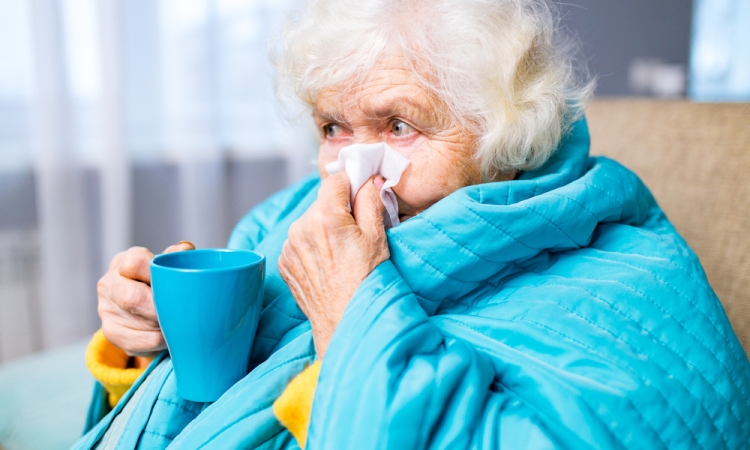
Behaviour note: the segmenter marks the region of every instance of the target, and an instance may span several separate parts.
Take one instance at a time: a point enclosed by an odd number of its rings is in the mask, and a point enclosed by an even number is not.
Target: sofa
[[[669,219],[699,257],[711,285],[719,298],[746,353],[750,350],[750,103],[724,104],[694,103],[686,101],[670,101],[602,99],[592,102],[587,111],[592,141],[592,154],[605,155],[618,161],[639,175],[650,189]]]
[[[750,349],[750,104],[703,104],[684,101],[661,101],[638,99],[597,99],[588,107],[587,113],[592,139],[592,154],[608,156],[619,161],[641,176],[677,229],[697,254],[746,352]],[[35,355],[0,366],[0,448],[7,450],[68,448],[81,433],[93,381],[84,366],[85,341],[72,346]]]

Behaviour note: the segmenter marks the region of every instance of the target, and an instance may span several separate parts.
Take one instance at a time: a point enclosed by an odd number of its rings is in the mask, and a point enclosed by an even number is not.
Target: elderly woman
[[[89,346],[88,365],[101,382],[90,411],[89,431],[77,445],[86,448],[338,448],[740,448],[750,442],[750,366],[698,262],[637,177],[614,161],[588,157],[589,139],[581,108],[592,88],[577,82],[569,54],[555,45],[555,14],[544,0],[312,0],[305,17],[288,28],[276,57],[280,95],[292,94],[309,107],[320,132],[319,173],[278,194],[249,213],[235,228],[228,246],[258,250],[268,261],[264,307],[251,355],[250,373],[213,404],[192,403],[177,396],[172,368],[153,307],[148,266],[152,253],[137,247],[117,256],[98,286],[102,329]],[[381,176],[373,177],[356,192],[345,172],[330,174],[324,167],[337,159],[342,148],[361,143],[384,143],[410,161],[394,188],[399,225],[386,229]],[[167,251],[192,249],[186,242]]]

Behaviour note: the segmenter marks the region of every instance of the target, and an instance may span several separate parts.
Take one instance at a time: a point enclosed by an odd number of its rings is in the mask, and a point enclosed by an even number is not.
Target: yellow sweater
[[[108,400],[113,408],[121,398],[144,371],[144,369],[127,368],[129,357],[125,352],[107,341],[100,329],[94,336],[88,346],[86,354],[86,365],[92,374],[102,385],[109,395]],[[321,363],[317,361],[294,378],[279,398],[274,402],[273,411],[280,423],[289,430],[301,447],[305,447],[313,399],[320,371]]]
[[[129,357],[125,352],[107,341],[100,329],[95,334],[89,344],[86,353],[86,366],[92,374],[102,385],[109,395],[108,399],[111,407],[115,406],[119,400],[146,369],[127,368]]]

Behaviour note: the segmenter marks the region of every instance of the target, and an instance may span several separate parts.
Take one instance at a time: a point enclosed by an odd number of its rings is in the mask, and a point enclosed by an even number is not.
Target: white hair
[[[400,51],[421,82],[442,100],[452,118],[478,138],[477,158],[486,177],[491,180],[497,173],[538,168],[550,157],[573,122],[581,117],[584,105],[592,93],[594,83],[580,80],[586,73],[575,69],[573,56],[567,47],[561,44],[556,8],[548,0],[309,0],[306,15],[288,24],[273,58],[277,71],[277,94],[281,98],[291,95],[312,108],[321,90],[342,85],[354,87],[363,81],[386,52]]]

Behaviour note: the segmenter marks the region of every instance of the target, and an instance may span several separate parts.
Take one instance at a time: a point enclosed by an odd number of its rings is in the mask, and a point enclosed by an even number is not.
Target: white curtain
[[[179,235],[203,247],[223,247],[230,224],[225,198],[231,194],[227,181],[230,162],[285,158],[287,183],[313,170],[309,162],[314,155],[314,142],[306,123],[294,125],[280,119],[273,100],[272,71],[266,55],[268,37],[278,32],[289,11],[299,8],[302,0],[0,0],[0,205],[5,205],[0,212],[0,361],[85,338],[98,327],[95,285],[113,255],[134,244],[134,217],[150,217],[134,203],[134,168],[140,164],[169,165],[177,168],[176,188]],[[154,230],[164,226],[153,222]]]
[[[86,251],[82,189],[74,148],[74,118],[71,114],[73,100],[68,91],[67,75],[60,7],[56,0],[38,0],[33,2],[31,9],[35,73],[35,86],[32,124],[34,149],[39,238],[41,253],[41,287],[40,318],[42,343],[45,348],[66,344],[80,337],[81,330],[89,333],[95,326],[95,315],[91,313],[91,296],[87,294]]]

